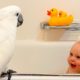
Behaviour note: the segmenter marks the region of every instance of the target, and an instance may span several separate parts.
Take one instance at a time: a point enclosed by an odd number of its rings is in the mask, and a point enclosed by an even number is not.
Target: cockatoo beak
[[[18,28],[21,24],[22,26],[23,21],[23,17],[22,14],[19,14],[18,19],[17,26]]]

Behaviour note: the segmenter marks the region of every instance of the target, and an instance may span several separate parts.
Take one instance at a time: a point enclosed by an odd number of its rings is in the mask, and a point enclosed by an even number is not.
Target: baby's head
[[[80,42],[76,42],[72,47],[70,51],[70,53],[68,57],[68,59],[69,67],[72,73],[80,73]]]

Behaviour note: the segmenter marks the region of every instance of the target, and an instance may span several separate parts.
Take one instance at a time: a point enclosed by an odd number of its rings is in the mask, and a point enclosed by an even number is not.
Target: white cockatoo
[[[15,46],[16,35],[17,27],[21,25],[23,22],[23,18],[21,13],[21,9],[18,7],[14,5],[11,5],[4,8],[1,8],[0,11],[0,75],[1,73],[6,67],[13,55]]]

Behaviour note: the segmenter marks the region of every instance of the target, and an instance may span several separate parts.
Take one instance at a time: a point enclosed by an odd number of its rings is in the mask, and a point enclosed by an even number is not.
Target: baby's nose
[[[71,62],[75,62],[75,57],[71,57],[70,60]]]

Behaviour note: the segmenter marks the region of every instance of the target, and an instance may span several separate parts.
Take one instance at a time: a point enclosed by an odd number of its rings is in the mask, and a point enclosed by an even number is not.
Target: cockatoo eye
[[[19,13],[16,13],[16,16],[19,16]]]

